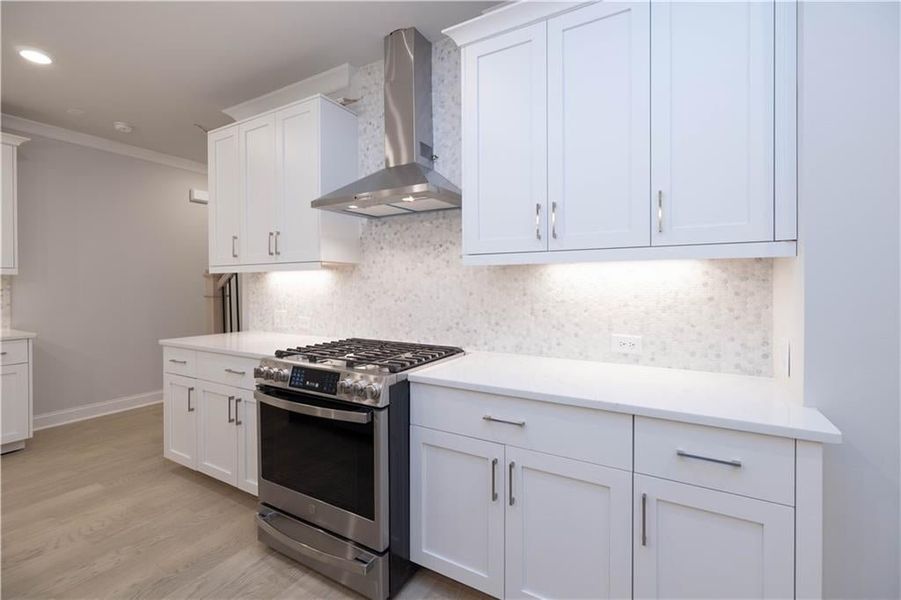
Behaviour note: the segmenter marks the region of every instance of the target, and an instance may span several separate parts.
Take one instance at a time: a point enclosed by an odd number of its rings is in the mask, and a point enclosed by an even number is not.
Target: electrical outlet
[[[611,334],[611,351],[615,353],[631,355],[637,355],[642,353],[642,336],[619,334]]]

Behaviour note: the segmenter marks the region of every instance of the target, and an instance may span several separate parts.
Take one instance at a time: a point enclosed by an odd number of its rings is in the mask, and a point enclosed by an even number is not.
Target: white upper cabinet
[[[463,181],[464,189],[463,236],[464,252],[469,254],[542,251],[547,249],[547,127],[546,26],[543,22],[464,47],[462,52],[463,74]]]
[[[462,47],[463,167],[463,251],[466,264],[506,264],[666,258],[725,258],[795,256],[796,252],[796,2],[743,2],[515,2],[444,31]]]
[[[309,204],[318,197],[354,180],[357,175],[357,120],[354,114],[326,97],[316,96],[209,133],[208,137],[210,206],[210,272],[243,272],[318,268],[324,263],[358,263],[360,222],[354,217],[315,210]]]
[[[548,187],[551,216],[550,250],[564,250],[641,246],[649,245],[648,175],[649,171],[649,13],[647,5],[602,2],[548,20]]]
[[[12,275],[18,273],[17,190],[18,192],[17,159],[18,146],[29,139],[3,132],[2,137],[2,171],[2,197],[0,213],[0,260],[0,275]]]
[[[318,138],[318,104],[308,103],[291,107],[276,113],[276,144],[278,157],[279,213],[283,222],[293,224],[286,231],[276,230],[278,245],[278,255],[280,260],[303,262],[316,260],[319,250],[320,211],[311,207],[310,203],[316,198],[319,187],[319,155],[315,142]]]
[[[278,192],[276,186],[276,168],[275,115],[271,114],[241,123],[238,128],[240,154],[241,192],[244,199],[242,219],[245,227],[244,231],[241,258],[242,264],[261,264],[275,261],[274,239],[278,221]]]
[[[774,235],[774,12],[773,2],[676,3],[655,2],[652,8],[651,33],[652,111],[651,115],[652,185],[657,203],[653,233],[653,245],[773,241]]]
[[[240,168],[239,147],[239,137],[237,128],[229,128],[210,133],[208,139],[208,182],[210,199],[208,219],[209,223],[209,261],[211,265],[236,265],[240,260],[241,222],[240,212],[242,208],[239,172]]]

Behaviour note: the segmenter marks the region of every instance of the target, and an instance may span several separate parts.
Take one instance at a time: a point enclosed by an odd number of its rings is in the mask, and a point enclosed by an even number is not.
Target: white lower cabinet
[[[411,429],[411,560],[491,595],[502,597],[504,590],[504,520],[505,458],[504,445],[415,426]]]
[[[197,395],[196,380],[187,377],[166,373],[164,377],[164,457],[191,468],[196,468],[197,456],[196,409]]]
[[[198,416],[197,439],[198,443],[197,470],[232,485],[237,484],[237,444],[238,440],[233,412],[234,396],[232,389],[225,386],[199,381],[198,398]]]
[[[506,453],[508,483],[506,509],[505,596],[509,598],[623,598],[631,595],[631,527],[630,520],[632,489],[631,473],[616,469],[508,446]]]
[[[238,458],[237,487],[252,494],[257,495],[258,491],[257,407],[252,394],[242,391],[242,394],[236,397],[235,411],[236,425],[238,440],[237,454]]]
[[[224,360],[229,367],[217,370],[202,367],[198,374],[218,378],[216,382],[172,373],[164,373],[164,457],[253,494],[257,494],[257,413],[252,390],[222,383],[236,373],[251,372],[257,360],[188,351],[181,353],[174,363],[164,363],[166,369],[177,370],[196,361],[201,365],[218,364]],[[252,387],[253,380],[240,377],[239,381],[250,381],[247,387]]]
[[[788,506],[642,475],[636,475],[634,494],[634,570],[634,598],[767,598],[790,598],[794,596],[794,509]]]
[[[30,429],[31,420],[30,399],[30,368],[28,363],[17,364],[0,366],[0,403],[2,407],[0,411],[0,428],[3,432],[0,436],[0,442],[4,445],[22,441],[31,436]]]
[[[631,594],[631,476],[629,472],[421,427],[413,426],[411,436],[411,554],[413,561],[494,596],[514,598],[621,598]]]

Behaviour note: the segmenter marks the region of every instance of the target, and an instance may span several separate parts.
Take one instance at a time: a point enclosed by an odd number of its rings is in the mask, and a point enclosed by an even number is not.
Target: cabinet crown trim
[[[522,0],[484,13],[479,16],[459,24],[447,28],[441,31],[453,40],[459,47],[514,29],[547,19],[553,16],[590,3],[590,2],[536,2]]]

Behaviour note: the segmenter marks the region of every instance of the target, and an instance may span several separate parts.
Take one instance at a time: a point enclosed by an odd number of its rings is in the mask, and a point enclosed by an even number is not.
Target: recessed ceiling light
[[[123,133],[130,133],[133,131],[133,127],[129,123],[122,121],[117,121],[112,124],[116,131]]]
[[[23,58],[33,63],[43,65],[47,65],[52,63],[52,60],[50,56],[44,52],[40,50],[32,48],[22,48],[18,50],[18,54]]]

